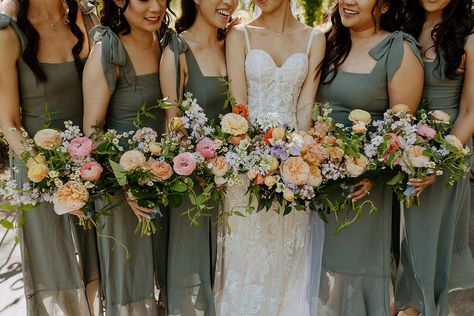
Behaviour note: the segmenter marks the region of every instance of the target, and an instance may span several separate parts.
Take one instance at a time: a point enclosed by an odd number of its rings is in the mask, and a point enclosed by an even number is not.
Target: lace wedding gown
[[[275,203],[272,209],[253,213],[245,217],[231,216],[227,221],[227,226],[222,229],[218,241],[218,252],[215,289],[217,315],[257,315],[261,316],[288,315],[316,315],[322,250],[324,235],[324,225],[317,215],[301,211],[294,211],[283,217],[283,209]],[[296,105],[300,90],[308,72],[308,56],[314,32],[310,36],[306,52],[291,54],[283,65],[278,67],[270,55],[266,51],[259,49],[251,49],[248,31],[244,26],[245,39],[248,49],[245,66],[248,88],[248,103],[251,117],[257,117],[271,112],[279,114],[283,122],[296,127]],[[229,210],[247,206],[249,197],[246,193],[248,181],[247,176],[242,176],[243,184],[228,188],[224,203],[224,209]]]

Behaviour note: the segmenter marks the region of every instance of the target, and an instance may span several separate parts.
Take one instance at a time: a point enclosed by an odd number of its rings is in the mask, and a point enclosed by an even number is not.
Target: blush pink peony
[[[67,148],[68,151],[72,158],[78,159],[79,158],[83,158],[89,155],[92,151],[94,147],[92,140],[87,137],[78,137],[71,140]]]
[[[215,156],[216,154],[215,142],[212,140],[208,138],[203,138],[205,139],[200,140],[198,144],[196,146],[196,151],[201,154],[204,158],[211,158]]]
[[[421,124],[417,126],[417,128],[416,133],[421,136],[429,139],[433,139],[436,135],[436,131],[433,128],[426,124]]]
[[[80,175],[83,180],[90,181],[97,181],[100,177],[103,171],[103,167],[97,162],[96,161],[92,161],[85,164],[80,168]]]
[[[173,158],[173,169],[178,175],[182,175],[187,176],[191,174],[195,170],[196,166],[196,161],[192,153],[186,152],[180,154]]]

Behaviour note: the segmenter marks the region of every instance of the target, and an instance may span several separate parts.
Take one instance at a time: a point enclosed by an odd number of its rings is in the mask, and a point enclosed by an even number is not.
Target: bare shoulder
[[[228,40],[235,41],[239,40],[243,40],[245,35],[244,32],[245,32],[244,27],[248,24],[239,24],[232,27],[226,36],[226,41]]]
[[[0,29],[0,54],[3,56],[10,56],[10,57],[16,54],[18,58],[20,54],[20,48],[17,36],[11,27],[6,27],[2,29]]]
[[[472,56],[474,53],[474,34],[471,34],[467,37],[466,42],[464,49],[466,53],[467,54]]]
[[[2,0],[4,1],[0,1],[0,13],[2,13],[11,17],[15,20],[16,20],[18,12],[18,5],[17,1],[13,0]]]

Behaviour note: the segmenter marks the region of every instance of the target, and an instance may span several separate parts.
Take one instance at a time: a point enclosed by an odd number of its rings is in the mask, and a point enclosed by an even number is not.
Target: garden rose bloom
[[[324,142],[332,146],[336,145],[337,143],[337,138],[334,136],[331,135],[324,137]]]
[[[246,119],[248,118],[249,114],[248,105],[244,104],[237,104],[232,106],[232,113],[238,114]]]
[[[87,137],[77,137],[79,138],[74,138],[69,144],[67,148],[68,151],[72,158],[82,158],[88,156],[92,151],[94,147],[92,140]]]
[[[445,138],[446,141],[450,144],[457,148],[459,150],[463,150],[463,146],[460,140],[454,135],[447,135]]]
[[[125,152],[120,159],[119,163],[124,169],[127,172],[137,169],[144,166],[146,162],[146,159],[142,152],[141,152],[137,150],[131,150],[126,152]]]
[[[196,151],[201,154],[204,158],[211,158],[215,156],[216,154],[215,144],[214,141],[208,138],[203,138],[205,139],[200,140],[198,144],[196,146]]]
[[[171,119],[168,126],[170,131],[176,132],[177,131],[181,129],[184,125],[180,117],[175,117]]]
[[[173,170],[179,175],[189,176],[195,169],[196,167],[196,161],[193,155],[189,152],[185,152],[180,154],[173,158]]]
[[[48,167],[44,164],[35,164],[30,168],[28,170],[28,178],[32,181],[36,183],[38,183],[42,181],[47,176],[49,171]]]
[[[54,209],[57,214],[60,215],[73,211],[80,210],[85,205],[89,198],[89,194],[86,188],[79,182],[74,181],[70,181],[63,185],[62,185],[54,195],[53,199]]]
[[[421,146],[416,145],[411,147],[410,147],[407,152],[406,157],[413,167],[417,168],[421,168],[425,166],[430,160],[427,156],[423,155],[425,148]]]
[[[151,154],[155,156],[157,156],[161,155],[162,151],[162,149],[161,145],[157,142],[150,142],[149,145],[149,149]]]
[[[310,175],[309,175],[307,184],[313,187],[317,187],[321,184],[323,179],[322,178],[320,169],[316,166],[312,165],[310,167]]]
[[[304,160],[312,164],[317,165],[321,164],[328,155],[327,149],[318,144],[315,144],[305,151],[302,156]]]
[[[46,159],[43,155],[39,154],[37,155],[29,158],[26,164],[27,168],[29,169],[35,165],[37,164],[41,164],[46,165]]]
[[[327,150],[328,154],[330,159],[336,161],[341,161],[343,157],[344,153],[344,150],[339,147],[329,147]]]
[[[85,164],[80,168],[80,175],[83,180],[90,181],[97,181],[100,177],[103,171],[103,167],[97,162],[96,161],[92,161]]]
[[[446,122],[450,122],[450,115],[447,113],[441,110],[436,110],[431,113],[431,114],[433,118],[439,121]]]
[[[278,140],[283,140],[285,137],[285,130],[283,128],[277,127],[272,130],[272,138]]]
[[[155,176],[161,181],[167,180],[168,179],[172,176],[173,172],[173,170],[170,164],[166,163],[167,162],[158,161],[152,158],[150,158],[147,163],[147,166],[152,174]]]
[[[394,105],[391,109],[393,113],[397,113],[401,112],[408,113],[410,112],[410,109],[408,105],[402,104],[396,104],[398,105]]]
[[[329,127],[323,122],[317,121],[314,126],[311,130],[312,134],[316,137],[320,139],[323,139],[326,135],[329,129]]]
[[[346,171],[349,177],[357,177],[361,175],[366,169],[369,163],[369,159],[365,156],[361,154],[358,158],[355,158],[350,156],[346,156],[345,159],[345,163]]]
[[[301,185],[306,184],[309,176],[310,169],[308,164],[300,157],[291,157],[283,162],[280,166],[280,173],[282,178],[285,182],[290,183],[297,185]]]
[[[289,189],[285,189],[283,193],[283,197],[286,201],[291,202],[293,201],[295,197],[293,191],[292,191]]]
[[[365,124],[363,123],[357,123],[352,126],[352,131],[356,133],[360,133],[361,134],[366,132],[367,130],[367,128]]]
[[[222,118],[221,123],[222,128],[223,132],[235,136],[241,135],[247,133],[249,127],[246,119],[239,115],[234,113],[228,113]]]
[[[416,133],[421,136],[429,139],[433,139],[435,137],[436,133],[436,131],[428,125],[426,124],[421,124],[417,126],[417,128]]]
[[[301,132],[301,131],[297,133],[301,136],[302,140],[302,147],[301,152],[304,152],[310,149],[310,147],[316,144],[316,142],[314,138],[310,135],[304,132]]]
[[[42,148],[50,150],[55,148],[61,145],[62,141],[61,133],[53,129],[42,129],[37,132],[34,137],[35,144]]]
[[[348,118],[351,122],[356,123],[363,123],[366,125],[370,124],[371,120],[371,114],[366,111],[360,109],[356,109],[351,111]]]
[[[279,179],[275,176],[267,176],[264,180],[265,185],[269,188],[270,188],[274,185],[275,185],[278,180]]]
[[[228,163],[225,158],[226,157],[220,156],[214,158],[210,161],[212,165],[212,172],[215,176],[220,177],[224,176],[228,171],[230,167]]]

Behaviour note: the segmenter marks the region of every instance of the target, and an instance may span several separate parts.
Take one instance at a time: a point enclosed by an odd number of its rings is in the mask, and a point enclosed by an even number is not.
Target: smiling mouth
[[[221,9],[216,11],[221,15],[225,17],[229,17],[231,14],[232,13],[228,10],[223,10]]]
[[[358,12],[356,11],[344,8],[344,13],[347,15],[354,16],[358,14]]]
[[[160,17],[145,17],[145,21],[146,20],[150,22],[158,22],[160,19]]]

